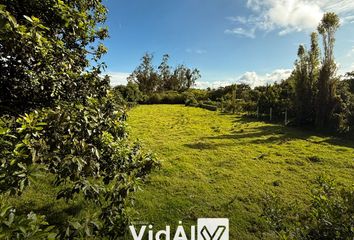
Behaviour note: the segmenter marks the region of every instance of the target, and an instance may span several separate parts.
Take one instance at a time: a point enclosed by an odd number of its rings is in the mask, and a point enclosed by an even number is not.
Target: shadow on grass
[[[217,147],[216,148],[215,144],[202,142],[196,142],[198,143],[184,144],[183,146],[193,149],[200,150],[215,150]]]
[[[275,123],[271,125],[260,126],[256,126],[248,128],[247,125],[253,123],[258,123],[260,122],[256,119],[245,116],[241,116],[236,118],[233,122],[239,124],[246,125],[246,127],[231,131],[230,134],[227,134],[202,138],[201,140],[210,139],[218,140],[229,139],[233,139],[242,141],[242,143],[259,144],[283,144],[293,140],[303,140],[307,141],[311,143],[320,144],[327,144],[350,148],[354,148],[354,141],[350,139],[343,138],[324,133],[315,132],[308,129],[303,129],[292,127],[286,127],[282,125]],[[310,140],[311,137],[317,137],[322,138],[319,140]],[[219,113],[222,115],[226,115],[227,114]],[[252,131],[244,131],[247,129]]]
[[[184,144],[183,146],[191,149],[200,150],[217,150],[218,148],[225,147],[230,147],[235,145],[232,143],[215,143],[199,142],[195,142],[197,143]],[[202,139],[205,140],[205,139],[206,138]]]
[[[83,204],[82,203],[78,203],[61,207],[60,208],[59,210],[57,206],[55,206],[59,203],[55,202],[51,202],[51,203],[36,207],[32,207],[36,204],[28,204],[20,206],[17,209],[19,213],[26,214],[31,211],[36,212],[34,213],[44,215],[46,216],[46,220],[50,225],[63,226],[67,224],[68,220],[69,219],[73,217],[78,216],[80,213],[84,208]]]

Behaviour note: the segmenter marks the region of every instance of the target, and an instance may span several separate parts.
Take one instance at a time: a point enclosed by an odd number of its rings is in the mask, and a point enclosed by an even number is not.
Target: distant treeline
[[[259,118],[271,115],[272,120],[284,120],[285,114],[289,122],[299,126],[308,126],[327,131],[348,132],[354,124],[354,71],[341,78],[336,75],[337,67],[334,58],[335,31],[340,27],[338,15],[332,13],[326,13],[318,27],[318,31],[311,34],[311,42],[308,50],[303,44],[298,47],[298,57],[294,65],[294,70],[289,78],[271,85],[257,87],[253,89],[247,84],[236,84],[216,89],[191,89],[200,75],[197,69],[192,70],[182,65],[173,70],[168,64],[168,55],[164,56],[161,64],[156,71],[151,65],[152,55],[146,54],[142,59],[142,63],[131,75],[128,79],[128,85],[115,87],[117,97],[125,101],[146,104],[185,104],[191,106],[205,106],[213,106],[211,110],[218,108],[226,112],[246,112]],[[318,39],[321,34],[323,41],[323,50],[319,48]]]

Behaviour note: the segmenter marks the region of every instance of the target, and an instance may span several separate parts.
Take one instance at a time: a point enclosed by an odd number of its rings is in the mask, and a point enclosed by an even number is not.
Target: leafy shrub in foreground
[[[45,220],[45,216],[35,214],[32,212],[25,216],[21,215],[17,215],[15,209],[9,206],[0,203],[0,238],[8,240],[19,239],[48,239],[50,240],[55,239],[58,234],[52,226],[48,226],[48,224]]]
[[[135,191],[139,182],[156,166],[157,162],[153,155],[144,153],[138,143],[132,144],[128,141],[125,123],[126,114],[115,107],[113,103],[107,98],[100,99],[88,98],[86,105],[80,104],[63,104],[53,109],[45,109],[32,112],[18,118],[15,123],[11,120],[2,122],[0,126],[0,142],[1,146],[0,157],[1,164],[0,173],[0,187],[1,193],[16,194],[20,195],[38,173],[45,171],[56,175],[54,187],[64,186],[58,193],[57,198],[72,199],[78,194],[82,194],[86,200],[97,205],[97,223],[92,225],[92,231],[82,230],[80,223],[71,223],[67,229],[60,229],[60,233],[71,239],[80,236],[80,228],[84,234],[91,234],[94,230],[94,236],[115,238],[124,234],[127,221],[125,210],[126,201],[130,193]]]

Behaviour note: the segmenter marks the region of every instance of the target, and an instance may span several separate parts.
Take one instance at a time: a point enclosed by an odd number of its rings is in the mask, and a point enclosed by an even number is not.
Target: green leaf
[[[29,17],[25,15],[24,14],[24,18],[31,23],[33,23],[33,20]]]
[[[3,217],[7,214],[7,212],[13,207],[9,206],[4,209],[2,209],[1,214],[0,216]]]
[[[82,227],[80,223],[78,222],[70,222],[70,224],[75,228],[73,229],[77,229],[76,230],[81,228]]]
[[[49,239],[47,240],[55,240],[57,236],[57,233],[50,233],[47,238]]]

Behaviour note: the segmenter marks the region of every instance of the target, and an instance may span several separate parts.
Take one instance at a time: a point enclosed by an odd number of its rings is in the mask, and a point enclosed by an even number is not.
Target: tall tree
[[[309,82],[311,90],[313,96],[311,97],[315,98],[315,97],[317,93],[317,85],[320,67],[320,51],[318,41],[318,34],[314,31],[311,35],[311,48],[308,54],[309,54]],[[314,103],[315,99],[313,99],[312,100],[312,106],[314,106]]]
[[[138,84],[140,91],[141,91],[148,94],[155,92],[158,88],[159,84],[159,77],[153,66],[152,62],[153,60],[153,55],[148,53],[147,53],[142,57],[141,61],[141,63],[133,72],[128,78],[128,81],[134,82],[134,83]]]
[[[317,93],[317,86],[319,71],[320,60],[319,59],[320,51],[318,45],[318,38],[317,33],[313,32],[311,35],[311,48],[308,52],[303,45],[300,45],[298,52],[298,59],[295,64],[294,76],[295,78],[295,95],[296,117],[298,124],[314,124],[315,120],[315,101]]]
[[[158,68],[159,72],[160,84],[160,90],[168,89],[170,84],[171,76],[171,68],[168,63],[169,57],[169,56],[170,55],[166,54],[164,55],[163,56],[162,61]]]
[[[316,127],[321,128],[330,127],[330,123],[333,118],[333,114],[337,105],[336,86],[338,80],[335,76],[336,70],[336,64],[334,60],[334,53],[335,33],[340,25],[339,17],[334,13],[325,13],[318,27],[318,31],[322,36],[323,40],[324,54],[322,61],[322,66],[320,70],[319,78],[318,83],[318,92],[316,102]]]
[[[303,124],[307,122],[310,117],[309,114],[311,114],[309,106],[311,99],[309,81],[308,66],[309,64],[307,51],[303,45],[300,45],[298,49],[298,59],[295,64],[295,80],[296,112],[296,119],[299,124]]]
[[[182,83],[182,90],[186,90],[190,88],[194,85],[195,85],[196,80],[200,78],[201,76],[200,71],[197,69],[190,69],[188,67],[185,73],[185,82]]]

